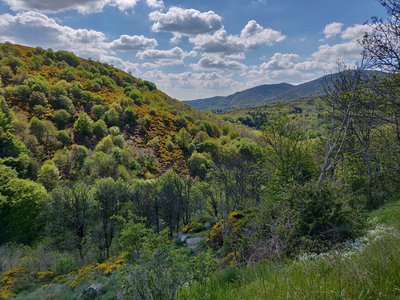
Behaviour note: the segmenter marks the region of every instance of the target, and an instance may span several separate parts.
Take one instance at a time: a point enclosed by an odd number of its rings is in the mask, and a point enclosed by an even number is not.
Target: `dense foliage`
[[[15,294],[54,292],[54,297],[85,298],[91,293],[130,299],[173,299],[188,285],[205,283],[219,269],[259,262],[291,259],[306,252],[320,253],[336,249],[364,234],[368,225],[366,214],[399,195],[400,151],[399,76],[367,75],[362,68],[353,70],[340,66],[338,74],[327,83],[324,97],[248,111],[231,113],[224,118],[255,128],[251,129],[226,121],[214,115],[200,113],[164,94],[152,83],[135,78],[111,66],[79,58],[70,52],[36,49],[8,44],[0,44],[0,272],[0,298],[8,298]],[[103,284],[103,292],[87,285],[89,281]]]

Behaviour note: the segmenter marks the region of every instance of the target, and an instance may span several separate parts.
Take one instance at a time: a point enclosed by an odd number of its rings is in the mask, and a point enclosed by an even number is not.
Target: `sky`
[[[180,100],[199,99],[218,95],[223,96],[258,85],[284,82],[297,84],[305,82],[335,71],[338,60],[353,65],[360,57],[361,48],[358,41],[370,28],[363,24],[373,16],[383,17],[386,11],[374,0],[179,0],[0,0],[0,43],[5,41],[37,47],[68,50],[82,57],[95,59],[113,65],[138,77],[155,82],[159,89]]]

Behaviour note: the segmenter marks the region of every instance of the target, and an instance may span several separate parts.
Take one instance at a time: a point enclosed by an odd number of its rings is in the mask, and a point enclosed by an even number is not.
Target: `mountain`
[[[332,80],[338,74],[329,74],[312,81],[297,85],[287,84],[289,83],[268,84],[257,86],[225,97],[221,96],[196,100],[186,101],[184,102],[200,110],[213,111],[227,111],[238,108],[245,108],[262,106],[277,100],[293,100],[308,97],[313,97],[322,95],[324,91],[324,84]]]
[[[0,161],[32,173],[24,176],[36,178],[40,168],[47,161],[54,162],[59,170],[61,180],[75,179],[88,174],[93,177],[101,177],[105,174],[114,177],[122,176],[151,178],[164,173],[170,169],[180,173],[188,174],[187,161],[193,151],[201,145],[194,137],[200,132],[213,139],[218,139],[220,130],[218,126],[221,122],[210,115],[206,115],[160,91],[154,83],[134,77],[110,65],[80,58],[70,52],[47,50],[6,43],[0,45],[0,148],[4,147],[0,154]],[[65,161],[71,160],[76,151],[83,152],[81,169],[72,169],[76,166],[65,165]],[[2,125],[10,129],[10,140],[3,139]],[[110,164],[100,171],[100,162],[109,159]],[[9,115],[7,121],[2,123],[2,114]],[[22,160],[29,156],[29,163]]]

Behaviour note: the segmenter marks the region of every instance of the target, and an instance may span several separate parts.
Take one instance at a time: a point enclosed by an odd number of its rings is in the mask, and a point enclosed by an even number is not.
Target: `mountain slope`
[[[324,84],[331,81],[337,74],[333,74],[331,75],[326,75],[315,80],[298,85],[294,85],[286,83],[261,85],[224,97],[221,96],[204,99],[194,100],[185,102],[190,105],[201,110],[212,111],[226,111],[238,108],[245,108],[261,106],[277,100],[293,100],[308,97],[321,96],[324,91]]]
[[[155,84],[132,76],[110,65],[80,58],[69,52],[7,44],[0,44],[0,108],[11,112],[8,123],[14,140],[9,142],[21,144],[23,151],[10,146],[9,153],[0,153],[0,162],[4,161],[14,167],[19,163],[22,169],[31,169],[29,177],[37,178],[38,169],[47,161],[55,162],[63,180],[84,176],[103,177],[105,170],[99,167],[99,162],[109,158],[109,170],[116,177],[123,176],[127,177],[136,176],[150,178],[161,174],[170,169],[183,173],[188,173],[187,160],[196,148],[196,135],[207,127],[209,132],[202,132],[212,139],[218,139],[220,121],[204,114],[158,90]],[[76,150],[86,152],[78,175],[71,165],[64,162],[73,160]],[[194,142],[189,152],[188,147],[189,143],[183,143],[181,136]],[[23,153],[29,157],[29,163],[19,158]],[[0,146],[6,143],[0,140]],[[209,128],[215,129],[213,133]]]

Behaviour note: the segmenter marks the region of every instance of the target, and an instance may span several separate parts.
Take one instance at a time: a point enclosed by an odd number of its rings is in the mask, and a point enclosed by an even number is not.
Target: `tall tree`
[[[92,245],[92,241],[94,221],[95,205],[91,197],[90,188],[83,183],[77,183],[71,187],[64,187],[56,188],[52,193],[47,205],[46,213],[47,225],[47,232],[52,237],[56,247],[62,250],[77,251],[81,260],[84,260],[85,256]]]
[[[115,217],[119,216],[122,212],[123,205],[131,198],[132,194],[128,185],[121,180],[115,180],[111,177],[97,180],[93,188],[94,198],[99,207],[98,215],[100,224],[99,237],[99,249],[104,252],[106,258],[110,257],[110,249],[114,238],[118,228],[118,221]]]

